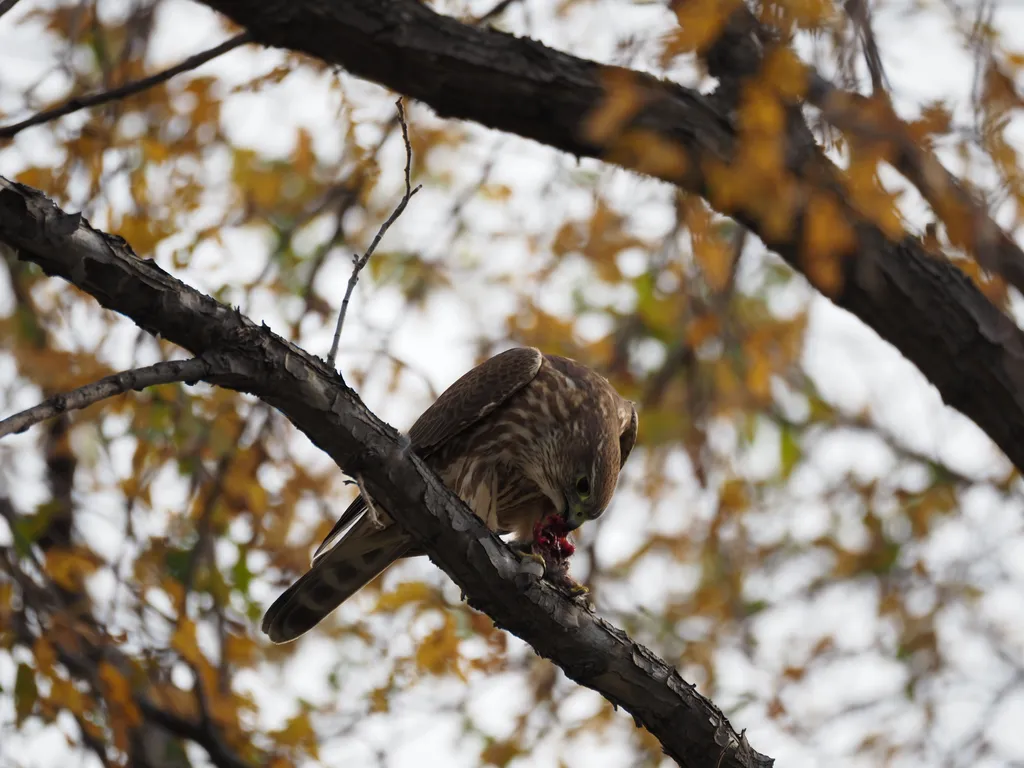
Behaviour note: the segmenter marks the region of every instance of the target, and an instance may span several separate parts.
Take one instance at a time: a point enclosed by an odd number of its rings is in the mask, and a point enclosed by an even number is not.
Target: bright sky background
[[[808,737],[798,742],[760,716],[763,701],[734,710],[733,723],[759,749],[789,768],[868,765],[841,758],[862,732],[856,715],[830,720],[838,704],[900,696],[906,669],[870,649],[877,620],[873,594],[850,589],[770,614],[758,628],[758,666],[723,647],[720,676],[736,689],[735,701],[719,696],[718,704],[731,709],[752,692],[767,699],[774,676],[791,653],[836,630],[843,643],[865,652],[809,682],[788,708],[807,723]],[[802,286],[776,296],[780,310],[810,301],[814,309],[803,362],[825,397],[851,412],[868,409],[874,419],[913,447],[969,475],[988,476],[1005,472],[1006,459],[972,423],[947,407],[919,372],[860,322]],[[483,275],[514,270],[526,256],[517,243],[500,240],[489,247],[487,264],[465,270],[457,299],[432,300],[423,313],[402,315],[403,303],[395,291],[364,278],[354,295],[338,361],[342,371],[360,361],[363,339],[391,334],[390,351],[426,374],[439,392],[472,364],[472,341],[510,300],[489,288]],[[445,167],[457,181],[452,190],[426,186],[387,236],[390,244],[448,240],[446,213],[459,188],[473,185],[489,146],[503,147],[492,177],[513,184],[514,196],[503,205],[475,200],[473,243],[516,222],[535,232],[557,227],[567,210],[588,211],[587,193],[567,194],[561,210],[546,210],[533,203],[552,162],[575,163],[533,143],[478,128],[472,156]],[[402,715],[367,717],[348,735],[322,750],[322,765],[368,765],[381,750],[389,767],[473,766],[477,752],[445,709],[461,682],[434,679],[409,691],[393,708]],[[875,26],[898,106],[905,117],[929,99],[950,98],[968,118],[972,63],[956,44],[946,15],[936,8],[926,20],[886,9],[876,15]],[[228,97],[222,121],[234,140],[268,154],[288,155],[298,126],[312,131],[317,151],[329,157],[342,149],[336,122],[337,97],[327,89],[329,79],[300,72],[264,95]],[[613,46],[626,29],[640,38],[635,66],[655,60],[658,30],[671,29],[668,12],[657,3],[602,0],[566,20],[551,18],[551,0],[523,0],[504,17],[510,28],[577,55],[621,63]],[[931,555],[940,560],[985,551],[1015,567],[1024,584],[1024,552],[1019,525],[1022,504],[1004,505],[978,493],[965,500],[960,520],[951,523]],[[278,725],[294,711],[297,696],[319,701],[331,695],[320,674],[338,652],[314,633],[303,640],[302,652],[281,669],[240,676],[260,698],[269,725]],[[893,461],[880,444],[848,437],[822,449],[799,482],[793,528],[813,538],[822,513],[813,497],[821,483],[850,469],[866,476],[883,472]],[[985,713],[976,694],[957,681],[949,690],[945,715],[951,744],[984,713],[1001,751],[984,765],[1024,763],[1024,696],[1019,691]],[[9,108],[20,91],[50,69],[55,51],[38,29],[13,23],[37,2],[26,0],[0,21],[0,109]],[[211,11],[194,3],[174,1],[162,4],[148,66],[157,70],[225,39]],[[200,290],[215,290],[226,279],[259,274],[266,249],[264,238],[250,229],[226,232],[223,249],[209,248],[185,270],[172,268],[168,247],[160,254],[164,267]],[[579,166],[608,175],[624,205],[636,204],[636,226],[660,232],[668,227],[668,189],[586,160]],[[472,680],[481,730],[501,737],[512,712],[527,699],[519,676]],[[628,477],[599,528],[598,557],[614,563],[637,549],[641,535],[627,512],[635,498]],[[371,379],[359,394],[377,415],[404,429],[429,402],[429,389],[405,378],[401,396],[387,396],[382,381]],[[606,743],[580,739],[569,753],[554,742],[519,765],[621,766],[627,757],[612,739]],[[281,64],[283,54],[248,46],[202,67],[196,74],[216,75],[230,86]],[[67,765],[66,748],[51,730],[0,744],[0,767],[6,753],[39,768]],[[646,531],[683,525],[709,503],[687,483],[687,469],[680,465],[677,494],[652,513]],[[656,609],[671,581],[663,573],[632,580],[628,589],[604,593],[601,599],[618,610]],[[29,162],[40,164],[53,152],[44,130],[27,130],[0,152],[0,175],[11,177]],[[1020,589],[991,594],[990,619],[1003,625],[1009,643],[1024,659],[1024,613]],[[26,450],[19,479],[1,490],[31,504],[43,497],[37,456]],[[252,319],[283,330],[297,308],[265,295],[247,309]],[[399,197],[404,152],[395,139],[384,152],[382,199]],[[318,293],[338,304],[351,266],[339,253],[319,277]],[[1000,679],[1002,668],[964,639],[964,662],[982,686]],[[996,23],[1024,48],[1024,4],[1007,0],[997,5]],[[315,354],[327,354],[332,328],[305,326],[296,341]],[[352,658],[351,691],[366,691],[376,683],[373,659]],[[365,83],[357,89],[368,115],[390,114],[392,100]],[[389,573],[393,583],[419,576],[442,579],[426,561],[405,564]],[[749,245],[741,279],[757,281],[764,254],[760,242]],[[564,705],[583,716],[597,708],[597,694],[582,689]],[[398,654],[410,640],[407,616],[387,617]],[[184,502],[182,491],[170,477],[154,495],[168,509]],[[920,726],[914,715],[895,704],[889,726],[895,732]],[[795,562],[771,589],[798,588],[806,579]],[[24,389],[13,402],[0,403],[0,416],[32,404],[39,393]],[[411,129],[438,122],[424,106],[410,107]],[[64,92],[60,79],[50,77],[40,87],[39,97],[56,98]],[[0,687],[12,690],[15,667],[0,656]],[[355,598],[340,610],[340,621],[367,610],[367,601]],[[568,311],[568,298],[553,290],[543,298],[551,310]],[[3,441],[0,451],[35,445],[30,434]],[[755,468],[775,461],[771,448],[745,458]],[[112,343],[107,355],[114,365],[127,365],[127,350]],[[0,693],[0,722],[12,717],[14,705]],[[100,552],[111,546],[111,529],[95,534]],[[8,288],[0,284],[0,313],[12,306]],[[277,590],[266,584],[255,596],[270,604]],[[0,358],[0,377],[10,377],[13,368]],[[86,319],[72,324],[78,333],[89,333]],[[328,461],[310,446],[309,462]],[[948,632],[963,633],[964,627],[951,620]],[[479,12],[490,7],[491,1],[473,4]],[[101,13],[118,5],[102,0]],[[126,343],[135,332],[124,322]],[[365,145],[377,139],[368,127]],[[222,204],[212,190],[209,205]],[[437,258],[461,258],[439,251]],[[430,628],[412,626],[418,636]]]

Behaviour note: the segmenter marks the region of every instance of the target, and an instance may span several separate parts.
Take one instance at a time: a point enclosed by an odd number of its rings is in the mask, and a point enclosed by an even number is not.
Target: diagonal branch
[[[0,439],[10,434],[22,433],[35,424],[73,410],[82,409],[103,400],[132,390],[137,391],[156,385],[175,382],[193,383],[211,374],[210,365],[202,359],[194,358],[188,360],[162,362],[143,368],[120,372],[83,386],[70,392],[56,395],[37,405],[0,421]]]
[[[151,262],[137,258],[123,240],[92,229],[81,216],[65,214],[41,193],[0,178],[0,241],[17,248],[20,258],[39,264],[48,274],[60,276],[94,297],[102,306],[129,316],[136,324],[208,359],[217,372],[206,379],[212,383],[253,394],[279,410],[350,475],[360,475],[370,493],[424,547],[431,559],[460,585],[470,604],[561,667],[569,678],[596,691],[629,712],[661,742],[667,754],[682,765],[711,768],[769,767],[773,761],[755,751],[718,708],[682,679],[674,668],[584,607],[574,603],[546,582],[522,577],[517,556],[454,496],[425,464],[407,450],[404,438],[369,412],[338,375],[324,363],[224,305],[178,281]]]
[[[6,126],[0,126],[0,139],[10,139],[26,128],[46,123],[77,111],[118,100],[141,92],[167,81],[176,75],[193,69],[233,49],[251,41],[249,32],[243,32],[228,40],[207,50],[189,57],[178,64],[147,77],[127,83],[119,87],[84,96],[77,96],[56,107],[41,112],[20,122]]]

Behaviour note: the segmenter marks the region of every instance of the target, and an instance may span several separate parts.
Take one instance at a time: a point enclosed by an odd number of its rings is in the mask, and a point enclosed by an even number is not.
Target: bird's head
[[[539,484],[551,502],[556,512],[564,521],[565,530],[571,531],[580,527],[583,523],[600,517],[607,507],[615,491],[619,469],[619,455],[617,438],[592,440],[581,434],[561,442],[560,449],[548,455],[549,460],[542,469],[543,481]]]

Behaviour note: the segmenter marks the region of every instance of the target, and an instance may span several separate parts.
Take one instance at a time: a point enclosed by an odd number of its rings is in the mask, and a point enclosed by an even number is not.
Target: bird
[[[514,547],[525,556],[546,561],[573,553],[566,536],[585,522],[600,517],[613,497],[621,470],[636,443],[639,419],[634,403],[621,397],[608,380],[584,364],[530,347],[516,347],[497,354],[468,371],[440,395],[407,432],[409,446],[490,529],[499,534],[515,534]],[[399,559],[426,554],[416,541],[371,500],[356,496],[313,555],[310,570],[289,587],[266,611],[261,628],[273,643],[289,643],[312,629],[357,591]]]

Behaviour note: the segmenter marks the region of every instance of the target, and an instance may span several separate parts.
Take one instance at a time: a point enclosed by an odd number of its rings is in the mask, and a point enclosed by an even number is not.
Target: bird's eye
[[[590,481],[586,476],[582,476],[577,479],[575,486],[577,493],[582,500],[588,497],[590,493]]]

